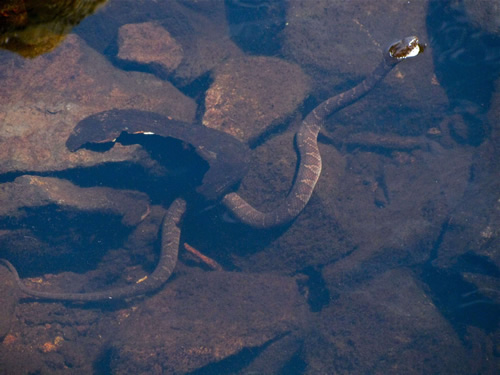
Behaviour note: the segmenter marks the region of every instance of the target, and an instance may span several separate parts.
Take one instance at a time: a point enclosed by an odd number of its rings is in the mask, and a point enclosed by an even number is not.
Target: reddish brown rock
[[[333,303],[320,313],[321,318],[318,322],[316,340],[311,340],[307,350],[307,374],[363,373],[385,374],[418,373],[440,373],[471,374],[478,358],[472,355],[467,355],[468,348],[463,345],[459,336],[438,310],[429,296],[424,293],[409,271],[402,270],[393,270],[385,273],[367,283],[363,283],[359,288],[351,293],[344,293]]]
[[[120,27],[118,37],[118,41],[119,51],[117,57],[125,61],[146,64],[152,64],[157,65],[168,73],[173,71],[178,67],[182,60],[183,56],[183,52],[182,48],[169,33],[169,32],[159,25],[151,22],[137,24],[130,24]]]
[[[7,268],[2,265],[0,268],[0,301],[1,299],[0,308],[0,340],[5,340],[1,345],[8,345],[9,340],[6,336],[10,330],[11,324],[18,298],[17,291],[13,278]]]
[[[57,50],[33,60],[24,60],[15,56],[0,56],[2,67],[0,102],[0,173],[16,171],[38,171],[59,170],[81,166],[90,166],[106,161],[138,160],[147,156],[134,152],[137,146],[125,147],[115,147],[108,153],[97,153],[86,150],[71,154],[66,148],[65,142],[74,127],[81,120],[91,114],[113,108],[139,108],[161,113],[186,122],[192,122],[195,111],[195,103],[186,97],[170,84],[147,74],[121,71],[112,66],[104,57],[91,49],[76,35],[70,35]]]
[[[120,332],[112,341],[117,354],[112,360],[111,366],[116,374],[148,372],[150,368],[160,368],[164,374],[188,373],[211,363],[218,362],[238,353],[245,349],[258,348],[287,333],[297,330],[300,325],[306,322],[307,310],[304,299],[299,295],[294,278],[234,273],[192,271],[189,276],[169,283],[169,287],[157,295],[148,300],[122,322]]]
[[[149,0],[141,1],[140,5],[134,0],[124,0],[117,2],[110,1],[107,6],[90,20],[79,27],[79,31],[93,47],[102,52],[117,38],[118,30],[121,26],[134,23],[155,22],[165,28],[168,32],[183,49],[183,60],[173,73],[171,77],[174,81],[183,85],[188,84],[202,76],[227,59],[243,55],[242,53],[229,36],[224,2],[217,0],[187,1],[180,0],[164,2]]]
[[[62,304],[54,303],[19,303],[10,333],[0,345],[0,361],[3,373],[14,374],[43,373],[48,374],[63,374],[68,372],[68,367],[73,374],[87,374],[95,372],[91,358],[96,358],[102,350],[102,330],[96,331],[93,327],[98,320],[103,318],[103,313],[97,309],[81,309],[77,308],[69,309]],[[49,347],[54,345],[56,350],[50,353],[43,353],[44,344]],[[30,329],[24,329],[27,325]],[[111,325],[108,320],[107,325]]]
[[[243,141],[248,142],[254,140],[261,134],[272,126],[282,122],[293,113],[304,99],[309,90],[308,79],[298,66],[286,62],[280,59],[268,57],[247,57],[231,60],[215,69],[214,82],[206,94],[205,104],[206,110],[203,120],[203,125],[229,133]]]

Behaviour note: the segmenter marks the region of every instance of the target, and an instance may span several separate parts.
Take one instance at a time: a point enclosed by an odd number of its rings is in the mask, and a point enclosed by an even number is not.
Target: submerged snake
[[[256,228],[267,228],[287,224],[298,216],[310,199],[321,173],[321,156],[318,149],[317,138],[324,121],[329,115],[346,107],[365,95],[399,63],[408,58],[416,56],[424,50],[425,46],[419,43],[418,38],[411,36],[403,39],[389,46],[385,52],[382,61],[374,71],[355,87],[328,99],[319,105],[304,119],[296,136],[296,140],[300,161],[293,185],[288,195],[276,210],[265,213],[254,208],[236,193],[230,193],[223,196],[222,203],[240,222]],[[74,151],[87,142],[101,142],[114,141],[122,131],[133,133],[152,133],[161,135],[165,132],[171,132],[166,136],[173,136],[182,139],[195,146],[198,153],[206,160],[215,163],[217,174],[212,173],[212,179],[227,165],[237,166],[228,154],[226,149],[204,147],[198,136],[194,139],[180,128],[181,124],[149,112],[128,110],[126,125],[116,125],[116,121],[123,112],[109,111],[96,115],[103,126],[98,127],[77,126],[68,140],[67,145],[70,150]],[[177,199],[169,208],[162,223],[161,254],[156,270],[144,281],[136,284],[104,291],[84,293],[56,293],[32,290],[23,283],[13,265],[5,259],[0,259],[13,274],[20,289],[29,296],[52,300],[81,301],[94,301],[125,298],[147,293],[160,287],[167,281],[176,265],[180,238],[180,229],[178,225],[185,210],[185,200]],[[210,188],[210,183],[202,184],[203,192],[208,197],[212,198],[221,193],[235,181],[229,178],[214,190]],[[172,125],[171,131],[160,126],[166,122]],[[235,155],[236,159],[246,160],[246,156]],[[144,122],[144,115],[152,121]],[[230,141],[231,147],[238,147]],[[206,176],[204,182],[211,181]]]
[[[126,286],[103,291],[80,293],[51,292],[34,290],[25,285],[20,278],[16,269],[10,262],[4,259],[0,259],[14,275],[17,284],[21,291],[30,296],[50,300],[72,301],[87,302],[128,298],[147,293],[155,290],[162,286],[168,279],[174,270],[178,257],[178,251],[180,239],[180,232],[179,223],[185,210],[186,205],[185,201],[179,198],[172,203],[164,217],[161,230],[161,254],[157,265],[155,269],[144,281]]]
[[[230,193],[223,197],[222,202],[225,206],[237,220],[252,227],[264,229],[287,224],[297,217],[307,204],[313,192],[321,173],[322,166],[321,157],[318,147],[317,138],[324,121],[330,115],[346,107],[365,95],[393,69],[397,64],[406,59],[417,55],[424,50],[425,46],[420,44],[417,37],[411,36],[390,45],[386,50],[382,60],[375,70],[356,86],[323,102],[307,115],[300,127],[295,138],[300,160],[292,188],[282,203],[275,210],[268,212],[261,212],[253,207],[236,193]]]

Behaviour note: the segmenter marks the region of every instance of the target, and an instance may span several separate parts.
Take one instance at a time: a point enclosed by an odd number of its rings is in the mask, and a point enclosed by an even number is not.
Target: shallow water
[[[500,30],[482,7],[466,1],[374,2],[358,0],[350,2],[254,1],[247,0],[143,2],[110,0],[80,22],[77,11],[64,9],[67,36],[53,19],[30,30],[20,19],[0,27],[2,47],[20,46],[12,40],[37,41],[28,59],[6,49],[0,50],[0,256],[14,263],[26,285],[38,290],[84,292],[132,284],[154,270],[160,249],[158,228],[166,208],[179,196],[188,202],[183,220],[179,261],[171,278],[158,291],[128,300],[81,304],[37,300],[18,293],[8,269],[1,267],[0,372],[11,374],[45,373],[284,374],[418,373],[433,374],[496,374],[500,370],[499,349],[498,179]],[[219,200],[233,190],[264,212],[278,205],[291,187],[298,160],[293,140],[303,118],[320,102],[356,85],[375,69],[387,44],[413,33],[428,47],[422,55],[398,65],[376,88],[352,105],[326,119],[318,140],[324,168],[311,200],[295,221],[283,227],[261,231],[233,221]],[[142,134],[119,138],[119,142],[88,145],[73,154],[65,144],[75,125],[90,115],[115,108],[152,111],[193,126],[209,126],[237,137],[250,151],[249,171],[237,186],[229,186],[215,199],[209,199],[197,190],[209,165],[187,142]],[[184,248],[187,243],[220,265],[219,269]]]

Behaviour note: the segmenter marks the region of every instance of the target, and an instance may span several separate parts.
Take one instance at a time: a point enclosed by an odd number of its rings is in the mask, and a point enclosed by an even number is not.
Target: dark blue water
[[[26,284],[39,290],[85,292],[132,284],[153,271],[159,257],[161,213],[179,196],[187,201],[187,210],[182,220],[179,259],[173,275],[162,288],[139,298],[83,304],[17,298],[10,274],[2,267],[2,310],[0,372],[8,374],[48,373],[281,374],[360,374],[496,374],[499,370],[499,188],[500,32],[487,2],[435,1],[401,4],[357,1],[319,5],[313,2],[268,0],[182,1],[161,2],[112,1],[80,21],[53,51],[27,60],[5,49],[0,52],[0,149],[0,190],[3,207],[0,217],[0,257],[13,262]],[[156,112],[188,123],[208,125],[210,113],[218,113],[226,132],[237,136],[250,150],[247,175],[212,200],[197,191],[210,165],[188,143],[160,136],[123,134],[116,143],[86,144],[83,151],[69,153],[63,144],[76,124],[91,114],[116,108],[131,108]],[[325,119],[318,141],[324,169],[310,201],[294,221],[278,228],[256,229],[235,221],[220,202],[226,193],[235,191],[262,211],[274,209],[288,193],[298,164],[293,140],[303,118],[319,103],[361,82],[379,62],[385,45],[403,36],[417,34],[428,47],[422,55],[400,64],[373,90],[351,106]],[[118,58],[120,26],[150,22],[165,30],[182,49],[182,59],[175,68]],[[94,209],[80,188],[100,188],[141,192],[149,213],[133,211],[144,200],[102,200],[97,190]],[[27,27],[0,24],[3,48],[13,42]],[[186,243],[218,263],[223,270],[214,270],[207,261],[184,250]],[[38,176],[42,182],[21,183],[23,175]],[[76,185],[71,194],[64,192],[60,180]]]

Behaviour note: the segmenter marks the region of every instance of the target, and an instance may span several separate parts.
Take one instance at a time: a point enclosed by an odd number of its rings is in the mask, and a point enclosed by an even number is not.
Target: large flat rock
[[[136,373],[147,373],[152,368],[162,369],[162,373],[167,374],[187,373],[209,364],[218,362],[237,354],[246,348],[258,348],[281,336],[297,330],[303,323],[307,309],[304,299],[298,292],[297,284],[293,278],[266,275],[217,272],[206,273],[200,272],[191,272],[189,279],[184,278],[175,280],[163,291],[142,304],[121,323],[121,330],[113,342],[116,353],[110,364],[115,374]]]
[[[116,147],[107,153],[98,153],[85,150],[72,154],[66,149],[65,142],[72,130],[80,120],[94,113],[113,108],[127,108],[146,109],[164,114],[186,122],[192,122],[195,112],[195,103],[183,95],[171,84],[144,73],[120,71],[114,67],[102,56],[90,48],[77,35],[69,35],[57,50],[32,60],[24,60],[15,56],[7,56],[7,51],[0,54],[2,65],[0,103],[0,173],[24,171],[52,171],[84,166],[89,166],[108,161],[138,160],[147,156],[133,151],[138,147]]]

